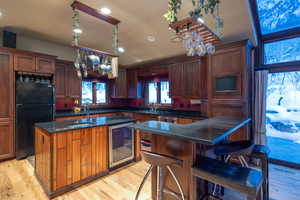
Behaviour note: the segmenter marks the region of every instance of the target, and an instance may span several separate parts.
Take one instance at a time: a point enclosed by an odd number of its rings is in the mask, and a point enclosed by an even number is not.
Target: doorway
[[[300,71],[295,71],[291,72],[287,72],[269,73],[268,81],[266,115],[266,125],[268,145],[271,151],[270,158],[274,163],[300,168]]]

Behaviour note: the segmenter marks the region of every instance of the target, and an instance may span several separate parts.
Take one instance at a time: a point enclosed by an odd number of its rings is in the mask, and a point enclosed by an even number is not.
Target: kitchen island
[[[36,176],[49,198],[52,198],[98,178],[107,174],[110,172],[109,161],[109,131],[111,126],[118,126],[135,122],[136,119],[127,117],[117,116],[110,116],[106,117],[86,118],[78,120],[58,121],[35,124],[35,172]],[[133,155],[134,160],[138,159],[139,145],[137,145],[138,137],[138,133],[134,133],[134,144],[132,144],[134,148]]]
[[[162,122],[154,121],[150,121],[132,125],[130,127],[141,132],[142,135],[147,135],[147,146],[147,151],[174,157],[179,159],[183,162],[181,166],[177,165],[172,166],[172,169],[178,178],[183,190],[184,196],[188,199],[193,200],[200,196],[208,190],[208,185],[202,181],[191,178],[191,166],[197,161],[200,156],[213,156],[209,150],[213,148],[214,145],[219,143],[237,130],[250,122],[250,119],[245,119],[229,117],[214,117],[216,118],[211,118],[190,124],[184,125]],[[171,175],[166,171],[165,186],[168,188],[179,194],[179,191]],[[157,193],[157,170],[153,170],[152,175],[152,197],[154,200]],[[165,194],[165,200],[173,199],[174,197]]]

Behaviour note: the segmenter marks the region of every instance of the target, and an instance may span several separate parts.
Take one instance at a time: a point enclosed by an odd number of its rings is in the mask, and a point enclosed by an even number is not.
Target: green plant
[[[178,20],[177,16],[178,12],[181,8],[182,2],[181,0],[169,0],[168,3],[168,11],[164,16],[170,25],[171,24],[176,23]]]
[[[203,16],[204,12],[206,14],[214,14],[217,7],[220,2],[220,0],[192,0],[192,3],[194,7],[194,10],[190,11],[190,16],[196,19]]]

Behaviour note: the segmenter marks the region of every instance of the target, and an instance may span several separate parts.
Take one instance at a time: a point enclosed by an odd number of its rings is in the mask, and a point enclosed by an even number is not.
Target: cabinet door
[[[13,68],[12,70],[13,64],[13,58],[11,54],[0,51],[0,95],[1,99],[0,108],[0,159],[4,159],[12,157],[14,154],[13,120],[13,107],[14,103],[13,94]]]
[[[52,74],[55,72],[55,63],[53,59],[45,58],[41,57],[37,57],[36,60],[36,72]]]
[[[81,145],[80,149],[81,149],[80,155],[81,165],[81,179],[87,178],[88,177],[92,175],[92,130],[91,128],[89,129],[82,129],[81,132]]]
[[[0,160],[5,159],[12,157],[13,157],[14,153],[13,144],[13,121],[3,121],[1,122],[0,123]]]
[[[108,169],[108,127],[102,126],[101,127],[97,127],[92,129],[93,133],[92,134],[92,173],[93,175],[98,174]]]
[[[15,54],[14,57],[14,69],[15,71],[28,72],[35,72],[36,70],[36,57],[32,55],[27,55]]]
[[[112,86],[112,97],[115,98],[127,98],[127,74],[125,69],[119,69],[118,76],[115,80]]]
[[[183,72],[184,92],[184,96],[190,98],[200,98],[200,77],[201,79],[200,69],[201,65],[199,61],[194,61],[192,62],[188,62],[183,64]]]
[[[65,79],[65,66],[60,64],[56,64],[55,77],[56,96],[57,97],[64,97],[66,96]]]
[[[78,77],[75,70],[73,65],[66,65],[65,68],[65,80],[66,96],[74,98],[80,98],[81,96],[81,81]]]
[[[128,70],[127,73],[127,80],[128,86],[127,84],[128,90],[128,98],[138,98],[138,74],[137,70]]]
[[[170,96],[173,97],[182,97],[183,95],[184,90],[183,73],[183,65],[180,63],[176,63],[178,64],[174,64],[169,67],[169,73],[170,91]]]

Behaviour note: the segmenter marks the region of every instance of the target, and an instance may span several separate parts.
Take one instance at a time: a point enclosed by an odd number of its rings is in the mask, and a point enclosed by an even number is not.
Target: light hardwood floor
[[[139,184],[147,170],[149,165],[142,161],[132,165],[91,183],[66,194],[58,197],[54,200],[133,200]],[[45,200],[47,198],[42,189],[33,175],[33,168],[27,160],[15,161],[17,160],[13,160],[0,163],[0,200]],[[270,199],[275,200],[300,200],[300,171],[275,165],[270,165]],[[150,180],[148,180],[142,192],[140,200],[150,200],[150,191],[151,185]],[[240,198],[231,197],[230,200],[235,200]]]

